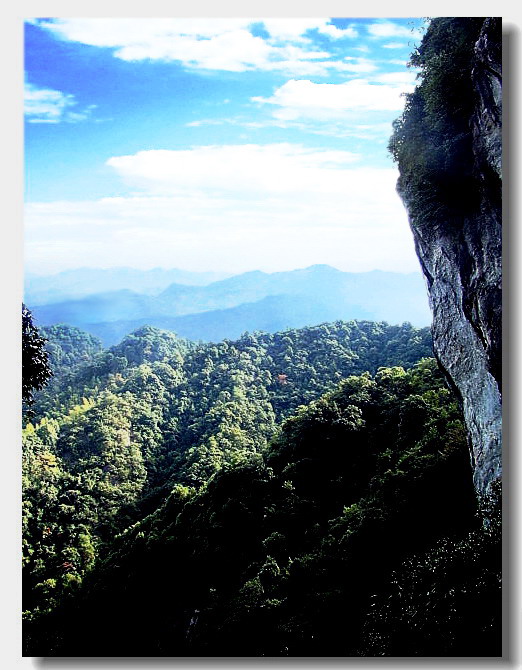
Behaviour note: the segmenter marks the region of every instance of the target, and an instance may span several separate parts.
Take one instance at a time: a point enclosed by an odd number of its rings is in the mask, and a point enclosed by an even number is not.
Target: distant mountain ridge
[[[302,327],[335,320],[360,319],[401,323],[407,321],[418,327],[429,325],[431,319],[424,282],[420,273],[402,274],[375,270],[363,273],[347,273],[326,265],[315,265],[304,269],[272,273],[253,271],[219,280],[204,286],[192,286],[173,283],[156,295],[149,295],[126,289],[89,295],[78,299],[43,305],[29,304],[39,325],[65,323],[79,327],[101,338],[106,345],[113,344],[135,328],[145,325],[174,330],[180,335],[192,339],[208,341],[239,337],[245,331],[261,330],[273,332],[289,327]]]
[[[177,269],[154,268],[150,270],[143,270],[127,267],[118,267],[114,268],[81,268],[65,271],[51,275],[43,276],[27,273],[25,277],[25,302],[36,306],[76,299],[99,293],[122,290],[128,290],[149,295],[156,295],[173,283],[198,286],[208,284],[230,276],[230,273],[218,272],[194,272]]]
[[[290,296],[284,295],[268,296],[256,302],[242,304],[235,307],[173,317],[155,317],[87,324],[83,326],[85,330],[101,339],[106,347],[117,343],[126,335],[145,325],[173,331],[181,337],[197,341],[216,342],[226,339],[236,339],[246,332],[260,331],[273,333],[291,328],[300,328],[304,324],[314,324],[349,319],[372,320],[370,314],[363,309],[356,306],[341,312],[337,309],[313,302],[301,296]]]

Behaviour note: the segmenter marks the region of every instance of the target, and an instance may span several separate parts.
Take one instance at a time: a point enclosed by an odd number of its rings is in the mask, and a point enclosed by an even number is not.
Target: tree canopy
[[[49,357],[45,347],[45,340],[40,334],[33,322],[32,312],[22,303],[22,399],[26,403],[31,405],[35,391],[41,390],[49,379],[52,373],[49,363]]]
[[[419,611],[426,598],[408,578],[417,574],[423,589],[431,578],[438,609],[426,619],[433,630],[430,643],[454,655],[469,653],[476,633],[463,625],[456,640],[443,622],[454,606],[484,627],[483,648],[497,649],[499,537],[483,530],[472,487],[466,438],[459,406],[432,358],[429,330],[367,322],[339,322],[271,335],[255,333],[217,344],[194,345],[165,332],[147,328],[57,374],[53,389],[41,390],[35,402],[35,418],[24,427],[24,597],[26,649],[33,655],[247,655],[274,656],[408,654],[423,648],[422,635],[404,633],[399,622],[391,633],[382,621],[386,611],[397,621],[401,613],[396,591],[408,584],[412,612]],[[489,608],[478,613],[456,578],[472,559],[477,567],[470,571],[466,584]],[[454,565],[455,578],[447,590],[441,566],[430,576],[430,566]],[[473,541],[480,548],[471,556]]]

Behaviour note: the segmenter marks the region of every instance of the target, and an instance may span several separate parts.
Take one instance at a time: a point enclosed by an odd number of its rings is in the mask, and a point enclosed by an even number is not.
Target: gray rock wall
[[[475,93],[474,111],[468,122],[473,141],[474,179],[480,203],[467,210],[453,211],[443,208],[429,220],[417,220],[414,214],[416,193],[406,179],[399,180],[398,190],[410,214],[410,221],[420,262],[427,282],[433,317],[433,333],[435,352],[450,381],[462,399],[464,415],[468,430],[475,485],[478,493],[487,493],[493,482],[501,477],[501,320],[502,316],[501,279],[501,49],[499,20],[486,19],[474,50],[471,76]]]

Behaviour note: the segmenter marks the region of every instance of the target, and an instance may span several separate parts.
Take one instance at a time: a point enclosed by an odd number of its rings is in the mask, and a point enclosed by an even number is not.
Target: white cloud
[[[72,123],[88,119],[95,106],[91,105],[81,110],[76,110],[77,102],[74,96],[57,90],[40,88],[31,84],[26,82],[24,89],[24,112],[29,123],[50,123],[55,124],[63,121]]]
[[[285,194],[306,192],[310,189],[323,193],[336,191],[344,168],[358,161],[360,157],[350,152],[319,149],[308,149],[299,145],[282,143],[266,145],[251,144],[197,147],[189,150],[162,150],[142,151],[133,155],[114,157],[107,161],[131,186],[158,194],[188,192],[235,193],[237,197],[248,197],[260,193]]]
[[[327,84],[315,83],[309,80],[290,80],[276,90],[270,98],[254,97],[253,101],[276,106],[275,117],[285,120],[296,120],[300,118],[309,118],[319,120],[326,120],[334,118],[344,118],[348,112],[401,111],[404,105],[402,93],[412,91],[414,85],[411,80],[412,73],[405,72],[380,75],[371,81],[367,79],[353,79],[340,84]]]
[[[343,69],[347,71],[358,73],[367,73],[376,71],[378,67],[375,62],[369,59],[362,57],[349,57],[349,56],[344,59],[346,62],[338,69]]]
[[[221,125],[229,123],[234,124],[236,120],[232,119],[202,119],[198,120],[193,120],[195,121],[185,123],[185,127],[199,127],[205,125]]]
[[[382,84],[396,86],[402,92],[411,92],[415,86],[416,80],[416,72],[412,70],[404,70],[395,72],[379,73],[372,78],[372,81]]]
[[[395,191],[396,169],[360,169],[352,162],[353,156],[341,151],[312,150],[290,145],[246,145],[237,147],[198,147],[189,152],[140,152],[132,156],[112,158],[110,163],[125,178],[132,178],[142,186],[142,193],[133,197],[107,198],[92,202],[66,202],[32,203],[26,206],[26,258],[28,267],[49,271],[83,265],[102,267],[117,263],[140,267],[182,267],[195,270],[226,269],[234,273],[256,268],[271,271],[301,267],[320,262],[329,263],[344,270],[363,271],[378,268],[405,272],[419,269],[405,211]]]
[[[379,38],[399,38],[418,39],[422,36],[422,32],[420,29],[401,25],[390,21],[381,21],[367,25],[368,32],[372,37]]]
[[[399,42],[389,42],[391,43],[383,44],[382,46],[383,48],[390,49],[401,49],[406,48],[409,46],[407,44]]]
[[[207,39],[199,39],[193,36],[181,36],[159,38],[150,43],[145,42],[127,45],[117,50],[114,55],[124,60],[133,61],[149,59],[167,61],[178,61],[189,67],[212,70],[241,71],[255,68],[264,69],[269,65],[270,59],[276,55],[275,48],[266,43],[262,38],[253,36],[249,31],[241,29],[225,32]]]
[[[153,44],[155,40],[173,38],[184,36],[199,37],[203,39],[209,39],[230,31],[244,29],[250,24],[252,20],[223,18],[207,19],[180,18],[176,19],[162,18],[99,18],[95,19],[63,18],[55,19],[37,19],[32,22],[53,33],[59,38],[100,47],[120,48],[126,46],[144,44]]]
[[[76,121],[82,121],[89,116],[92,107],[87,108],[81,112],[73,112],[72,108],[76,107],[77,103],[74,96],[66,93],[47,88],[40,88],[26,82],[24,89],[24,113],[30,123],[59,123],[63,121],[75,122]]]
[[[47,123],[59,123],[67,107],[74,104],[73,96],[68,96],[58,91],[47,89],[38,89],[26,83],[24,95],[24,111],[30,122]]]
[[[357,34],[353,27],[340,29],[329,23],[327,19],[160,19],[60,19],[34,20],[35,24],[52,33],[58,38],[95,46],[114,49],[114,56],[127,61],[152,60],[181,62],[186,68],[229,71],[262,70],[285,70],[301,75],[323,75],[331,68],[345,69],[342,63],[338,66],[336,61],[323,61],[331,57],[330,53],[313,48],[313,41],[305,35],[314,29],[334,40],[347,37],[352,38]],[[270,36],[266,39],[252,34],[251,30],[254,24],[263,23]],[[300,44],[306,44],[306,49],[300,48]]]
[[[411,25],[406,26],[390,21],[383,20],[368,24],[366,28],[370,36],[377,39],[396,39],[398,40],[406,38],[409,42],[422,40],[423,32],[422,28]],[[400,46],[404,46],[402,42]],[[387,44],[394,44],[391,42]]]
[[[348,38],[352,39],[358,36],[357,30],[352,26],[342,29],[339,28],[330,23],[328,19],[306,18],[276,18],[272,19],[262,19],[261,21],[272,39],[280,41],[296,41],[306,39],[306,33],[315,30],[334,39]]]
[[[306,34],[315,30],[334,39],[348,38],[352,39],[358,36],[357,30],[352,26],[341,29],[331,24],[329,19],[321,18],[296,18],[182,18],[117,18],[83,19],[75,18],[37,19],[31,22],[52,32],[62,39],[79,42],[95,46],[116,48],[125,46],[152,44],[155,40],[170,39],[187,36],[203,39],[209,39],[220,36],[230,31],[247,30],[256,24],[262,24],[272,41],[295,42],[306,41]]]
[[[393,131],[392,121],[380,121],[376,120],[372,124],[357,122],[357,116],[348,118],[343,115],[337,118],[324,119],[322,123],[315,119],[310,122],[300,120],[279,118],[274,116],[260,121],[248,121],[243,117],[236,117],[217,119],[201,119],[186,123],[186,127],[194,127],[218,125],[230,125],[252,129],[259,129],[272,127],[300,129],[308,133],[337,138],[351,138],[376,142],[386,146]],[[367,118],[367,113],[359,113],[359,119]]]
[[[329,36],[335,39],[348,38],[353,39],[358,37],[358,32],[353,26],[349,26],[345,28],[341,29],[331,24],[327,24],[320,28],[320,32]]]

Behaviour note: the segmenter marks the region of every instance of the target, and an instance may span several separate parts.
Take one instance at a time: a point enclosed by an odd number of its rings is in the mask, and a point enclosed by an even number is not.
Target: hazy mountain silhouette
[[[418,327],[428,325],[431,319],[424,283],[420,273],[405,274],[377,271],[362,273],[346,273],[326,265],[315,265],[308,268],[285,272],[269,273],[258,271],[248,272],[202,286],[191,286],[173,283],[157,295],[148,295],[128,290],[112,291],[46,305],[30,305],[38,324],[66,323],[77,326],[102,338],[107,345],[113,343],[135,328],[147,324],[174,330],[179,334],[193,339],[212,340],[236,337],[246,330],[264,330],[275,332],[285,327],[300,327],[330,320],[359,318],[396,323],[407,321]]]
[[[89,268],[81,268],[70,270],[47,276],[43,276],[27,273],[25,277],[25,300],[27,304],[42,305],[76,299],[90,295],[126,289],[139,293],[154,295],[159,293],[172,283],[176,283],[184,285],[205,285],[227,277],[231,273],[207,272],[192,272],[183,270],[156,268],[149,270],[142,270],[125,267],[103,269]]]

